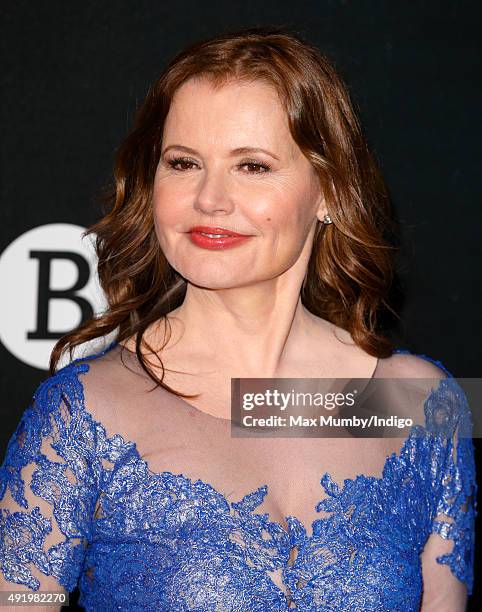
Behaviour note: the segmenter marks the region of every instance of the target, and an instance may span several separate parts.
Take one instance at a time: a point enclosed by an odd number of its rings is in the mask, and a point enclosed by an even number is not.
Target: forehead
[[[207,78],[193,78],[182,85],[174,95],[164,127],[165,144],[175,139],[177,144],[189,144],[185,142],[178,142],[178,139],[202,140],[206,144],[210,143],[233,147],[242,146],[276,147],[280,149],[292,149],[294,144],[290,133],[287,115],[276,90],[268,84],[261,81],[230,81],[216,88]]]

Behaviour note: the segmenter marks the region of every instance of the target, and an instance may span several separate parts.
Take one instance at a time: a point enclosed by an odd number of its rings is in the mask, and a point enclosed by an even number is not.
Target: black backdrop
[[[482,256],[480,190],[480,74],[480,17],[478,3],[466,0],[399,2],[372,0],[345,0],[237,2],[170,2],[138,1],[29,2],[20,0],[2,3],[1,186],[0,254],[26,231],[55,222],[86,227],[100,216],[95,196],[110,177],[113,152],[125,134],[135,108],[168,60],[187,43],[234,27],[264,25],[287,25],[314,43],[332,59],[348,85],[369,141],[387,181],[403,232],[400,275],[403,297],[399,346],[440,359],[456,377],[482,377],[482,294],[480,281]],[[1,424],[2,451],[39,381],[46,377],[45,369],[27,364],[2,342],[0,346]],[[19,324],[10,307],[15,303],[20,311],[25,294],[20,289],[26,278],[21,269],[7,277],[0,268],[2,330]],[[476,585],[471,607],[480,602],[480,587]],[[476,441],[480,467],[480,441]]]

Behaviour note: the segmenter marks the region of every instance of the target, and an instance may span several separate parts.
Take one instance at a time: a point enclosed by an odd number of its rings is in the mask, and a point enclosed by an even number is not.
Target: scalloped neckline
[[[415,424],[411,428],[409,433],[398,451],[386,455],[381,476],[359,474],[352,478],[345,478],[341,485],[334,481],[330,472],[325,471],[319,481],[319,485],[323,488],[322,481],[327,481],[336,491],[336,497],[342,497],[348,487],[352,487],[356,483],[364,482],[378,485],[385,481],[387,474],[388,467],[391,463],[396,466],[400,465],[404,456],[408,453],[410,445],[419,426]],[[261,491],[264,493],[260,502],[257,506],[261,505],[265,497],[269,495],[269,484],[263,484],[242,496],[238,501],[229,501],[225,495],[212,484],[203,479],[186,476],[183,472],[175,473],[169,470],[158,472],[151,470],[148,463],[141,456],[135,442],[128,440],[127,445],[131,444],[137,462],[144,467],[149,477],[162,480],[167,475],[186,482],[190,488],[195,489],[196,484],[209,488],[226,506],[230,512],[235,509],[233,506]],[[333,515],[315,518],[310,523],[311,534],[308,534],[306,522],[293,515],[283,516],[284,520],[288,525],[287,529],[278,521],[272,519],[269,512],[256,512],[251,509],[250,514],[266,518],[268,522],[279,527],[286,535],[290,536],[290,522],[286,519],[292,519],[303,528],[307,539],[311,540],[314,536],[315,524],[329,521]],[[314,510],[324,498],[329,499],[330,495],[317,501]],[[123,437],[118,433],[123,442]],[[97,426],[103,426],[96,422]]]
[[[76,377],[82,387],[81,402],[82,410],[89,420],[104,433],[106,440],[110,441],[116,436],[122,440],[122,444],[131,448],[134,453],[136,461],[143,466],[150,477],[162,480],[164,476],[170,476],[182,480],[187,483],[189,487],[195,489],[196,483],[208,488],[223,502],[231,515],[231,510],[235,510],[234,505],[242,503],[246,498],[261,491],[264,493],[260,502],[255,508],[260,505],[269,493],[269,484],[263,484],[252,491],[247,493],[238,501],[230,502],[225,495],[210,483],[202,479],[186,476],[183,472],[177,473],[167,470],[156,472],[150,469],[149,463],[142,458],[135,441],[127,440],[119,433],[115,433],[108,439],[106,430],[103,424],[95,419],[85,406],[84,388],[79,376]],[[342,497],[348,488],[360,483],[367,483],[379,485],[385,481],[389,465],[397,466],[401,464],[416,433],[422,429],[419,425],[413,424],[400,449],[386,456],[380,476],[360,474],[352,478],[345,478],[340,486],[333,478],[330,472],[325,471],[319,481],[320,486],[324,488],[322,483],[324,479],[335,492],[334,496]],[[278,527],[287,537],[291,538],[290,518],[303,528],[307,541],[313,538],[316,524],[325,523],[333,518],[333,512],[329,516],[314,518],[311,522],[311,533],[308,534],[306,523],[293,515],[283,516],[288,525],[287,529],[278,521],[272,520],[269,512],[255,512],[253,508],[249,513],[266,519],[269,523]],[[90,368],[89,364],[84,362],[92,360],[106,353],[118,343],[114,342],[100,353],[79,359],[70,364],[76,367],[83,364],[85,367],[80,370],[80,374],[86,373]],[[427,415],[426,409],[428,403],[434,394],[438,392],[444,379],[440,379],[438,386],[430,391],[424,402],[424,414]],[[406,349],[395,349],[394,352],[414,354]],[[329,495],[316,503],[314,510],[325,499],[330,499],[330,493]],[[452,377],[442,364],[442,369]],[[293,548],[293,544],[287,547],[289,551]],[[415,355],[425,357],[425,355]]]

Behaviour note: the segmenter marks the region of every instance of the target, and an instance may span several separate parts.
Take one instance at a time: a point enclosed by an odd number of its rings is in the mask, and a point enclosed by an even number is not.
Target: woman
[[[439,361],[394,348],[377,323],[392,281],[389,207],[384,186],[366,146],[345,87],[328,61],[313,47],[285,31],[255,29],[218,37],[180,52],[150,90],[132,130],[118,152],[110,211],[91,231],[96,231],[100,278],[110,304],[107,311],[60,340],[52,354],[52,375],[40,387],[11,439],[1,472],[3,589],[80,589],[80,603],[88,610],[250,611],[387,610],[463,610],[472,585],[474,499],[476,490],[472,438],[432,436],[399,438],[235,438],[230,435],[231,378],[396,378],[435,379],[440,384],[418,408],[418,416],[431,418],[438,401],[449,407],[454,424],[466,423],[467,408],[454,391],[455,380]],[[113,334],[116,340],[103,350],[54,372],[64,350]]]

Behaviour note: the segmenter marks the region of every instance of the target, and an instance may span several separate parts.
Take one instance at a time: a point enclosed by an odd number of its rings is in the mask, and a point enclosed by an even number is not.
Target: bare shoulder
[[[412,353],[399,353],[395,352],[390,357],[380,360],[380,368],[387,377],[396,378],[407,378],[436,379],[447,378],[448,375],[443,364],[438,360],[426,355],[419,355]]]
[[[122,363],[119,346],[115,346],[107,351],[99,351],[88,354],[78,359],[79,362],[87,366],[85,373],[82,378],[83,387],[90,389],[107,392],[113,388],[118,388],[124,384],[125,377],[121,375]]]
[[[403,418],[410,418],[413,423],[423,427],[427,427],[429,415],[427,411],[429,398],[439,397],[438,393],[443,393],[442,381],[449,378],[442,363],[426,355],[420,355],[409,352],[394,352],[391,356],[379,360],[375,376],[378,379],[385,379],[386,383],[382,384],[379,391],[384,400],[391,408],[391,413]]]
[[[122,412],[122,407],[127,405],[135,406],[139,400],[139,396],[146,391],[146,379],[136,369],[118,345],[105,352],[95,353],[79,360],[79,362],[88,365],[79,378],[82,386],[85,407],[94,419],[101,423],[109,430],[114,430],[119,423]]]

